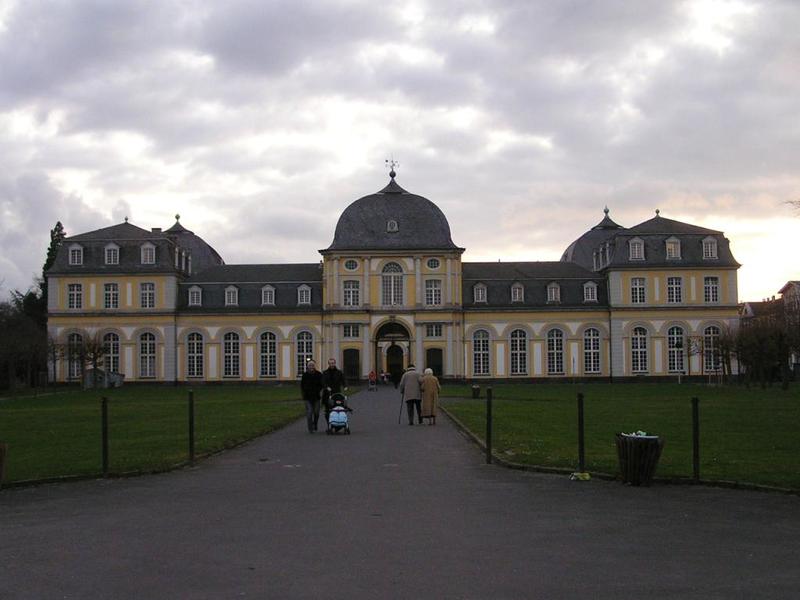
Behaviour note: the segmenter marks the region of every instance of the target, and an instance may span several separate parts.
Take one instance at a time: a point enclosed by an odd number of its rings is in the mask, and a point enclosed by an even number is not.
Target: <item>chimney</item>
[[[162,232],[162,228],[158,227],[153,227],[152,230],[153,233],[160,233]]]

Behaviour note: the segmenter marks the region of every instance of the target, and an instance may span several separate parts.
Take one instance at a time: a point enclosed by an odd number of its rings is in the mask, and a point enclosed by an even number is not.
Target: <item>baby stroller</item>
[[[353,411],[346,405],[346,397],[340,393],[335,393],[330,396],[331,408],[328,417],[328,425],[326,433],[330,435],[340,432],[344,432],[348,436],[350,433],[348,413]]]

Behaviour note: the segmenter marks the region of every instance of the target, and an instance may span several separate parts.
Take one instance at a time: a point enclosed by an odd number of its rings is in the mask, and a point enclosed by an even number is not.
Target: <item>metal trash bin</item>
[[[480,386],[478,385],[473,385],[472,388],[472,398],[475,399],[479,399],[480,397]]]
[[[627,434],[621,433],[616,435],[616,444],[622,481],[634,486],[649,486],[652,482],[665,442],[660,436]]]

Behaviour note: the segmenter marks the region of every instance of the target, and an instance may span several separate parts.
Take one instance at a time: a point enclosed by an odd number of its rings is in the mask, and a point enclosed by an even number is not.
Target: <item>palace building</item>
[[[449,379],[503,379],[540,380],[687,376],[714,373],[721,368],[717,345],[724,332],[738,323],[737,264],[724,233],[657,216],[628,229],[612,221],[606,209],[602,220],[567,247],[559,262],[462,262],[463,248],[453,242],[447,218],[432,201],[401,188],[393,171],[387,186],[350,204],[339,217],[331,244],[321,251],[320,263],[229,265],[203,239],[177,222],[171,228],[146,230],[127,222],[66,238],[48,275],[48,334],[61,349],[52,372],[59,383],[80,379],[87,365],[87,348],[100,348],[102,367],[135,382],[295,381],[310,358],[323,365],[330,356],[336,358],[349,379],[365,378],[371,370],[397,372],[412,362]]]

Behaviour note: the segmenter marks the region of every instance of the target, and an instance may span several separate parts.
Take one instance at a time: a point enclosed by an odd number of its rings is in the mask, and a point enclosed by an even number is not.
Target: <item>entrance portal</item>
[[[404,370],[403,355],[403,348],[397,345],[393,344],[387,348],[386,358],[387,366],[387,370],[390,374],[390,379],[396,383],[401,379]]]
[[[443,373],[443,353],[441,349],[437,348],[429,348],[426,352],[426,358],[425,367],[432,369],[434,374],[437,378],[441,378]]]
[[[358,349],[345,349],[343,352],[343,370],[345,377],[348,382],[354,382],[360,380],[360,353]]]
[[[392,381],[397,382],[402,376],[404,365],[404,346],[408,346],[408,363],[412,362],[411,355],[411,336],[403,324],[395,320],[390,320],[377,329],[375,336],[376,371],[381,369],[381,352],[385,347],[386,364],[385,369],[390,375]],[[400,345],[396,342],[407,342],[409,343]],[[390,342],[387,347],[384,342]]]

